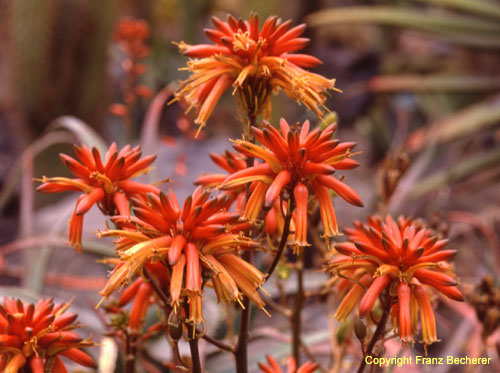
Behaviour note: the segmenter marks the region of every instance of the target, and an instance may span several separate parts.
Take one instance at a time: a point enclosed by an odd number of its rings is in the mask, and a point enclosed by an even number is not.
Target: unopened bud
[[[372,351],[372,356],[377,357],[385,356],[384,355],[385,350],[384,343],[384,339],[377,341]]]
[[[323,130],[325,129],[332,124],[336,123],[338,120],[338,116],[336,112],[332,111],[332,112],[327,113],[321,120],[319,125],[321,130]]]
[[[394,169],[388,171],[387,172],[384,176],[384,196],[388,201],[393,194],[399,181],[401,175],[399,171]]]
[[[344,343],[348,338],[349,328],[350,324],[350,320],[346,320],[346,321],[340,324],[339,325],[337,329],[336,335],[337,343],[340,345]]]
[[[372,313],[371,313],[374,320],[378,323],[381,319],[383,314],[383,310],[381,307],[379,302],[377,302],[377,306],[372,309]]]
[[[172,311],[169,316],[167,324],[168,324],[168,328],[169,334],[172,339],[176,341],[180,339],[182,337],[183,331],[183,327],[180,319],[175,311]]]
[[[281,262],[276,266],[276,270],[275,270],[278,277],[283,280],[287,280],[290,277],[291,273],[291,268],[288,264]]]
[[[360,340],[364,340],[366,336],[366,326],[362,320],[358,318],[358,319],[355,320],[354,325],[354,330],[356,337]]]

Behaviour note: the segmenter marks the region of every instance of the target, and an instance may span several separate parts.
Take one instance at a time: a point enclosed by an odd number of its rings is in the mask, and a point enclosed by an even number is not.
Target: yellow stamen
[[[105,175],[98,172],[92,172],[89,177],[100,181],[104,184],[104,189],[106,193],[113,193],[115,188],[114,183]]]

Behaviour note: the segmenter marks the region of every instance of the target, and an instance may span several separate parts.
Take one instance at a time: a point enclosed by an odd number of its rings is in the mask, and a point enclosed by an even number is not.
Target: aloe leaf
[[[435,125],[435,134],[440,142],[447,142],[452,141],[458,138],[464,137],[495,125],[500,121],[500,96],[496,96],[495,98],[475,104],[464,109],[445,118]]]
[[[497,36],[500,31],[500,24],[467,16],[456,14],[452,12],[438,12],[434,10],[423,10],[407,7],[379,6],[357,6],[322,10],[311,14],[305,18],[310,27],[329,26],[339,24],[367,24],[371,23],[413,29],[431,34],[435,37],[454,43],[487,48],[500,47],[500,41]]]
[[[500,25],[496,23],[470,17],[455,14],[448,12],[437,12],[430,10],[420,10],[408,7],[378,6],[354,6],[356,7],[336,8],[319,11],[307,16],[307,23],[312,27],[325,26],[333,24],[366,23],[377,23],[408,28],[414,28],[421,29],[425,31],[435,31],[439,29],[451,31],[484,32],[500,31]]]
[[[74,134],[77,139],[82,143],[90,147],[97,147],[101,153],[101,154],[105,154],[108,148],[105,142],[100,135],[96,132],[87,124],[81,120],[75,117],[71,116],[63,116],[58,118],[57,118],[50,124],[50,128],[55,129],[62,128],[67,130]]]
[[[422,2],[454,8],[471,14],[476,14],[481,16],[495,18],[500,20],[500,6],[490,1],[476,0],[416,0]]]
[[[416,198],[426,194],[444,185],[455,183],[480,172],[491,168],[498,165],[500,162],[500,149],[497,149],[485,154],[481,154],[472,158],[460,162],[452,168],[435,173],[415,185],[409,194],[410,198]]]
[[[51,132],[36,140],[23,151],[23,155],[19,158],[11,169],[4,185],[0,192],[0,212],[2,211],[11,196],[12,196],[19,184],[19,180],[22,173],[22,159],[30,153],[33,158],[46,149],[55,144],[62,143],[72,143],[74,139],[72,134],[61,131],[59,132]]]
[[[369,91],[380,92],[408,91],[417,92],[466,92],[489,91],[495,91],[500,89],[500,77],[469,75],[452,75],[434,74],[425,76],[417,75],[401,75],[379,76],[373,78],[367,81],[365,85]]]
[[[497,95],[492,98],[472,105],[447,116],[426,128],[416,131],[411,135],[410,144],[411,151],[417,151],[427,144],[432,143],[438,143],[440,144],[450,142],[476,133],[479,131],[487,129],[498,124],[500,120],[500,95]]]
[[[162,111],[165,106],[167,101],[172,95],[176,88],[177,83],[170,83],[153,98],[148,108],[142,124],[142,129],[140,139],[142,150],[147,154],[154,152],[158,143],[159,133],[158,131],[160,118]]]
[[[0,293],[4,297],[18,298],[22,297],[23,299],[28,300],[31,302],[35,302],[39,300],[39,295],[33,292],[28,289],[22,287],[10,286],[0,286]]]

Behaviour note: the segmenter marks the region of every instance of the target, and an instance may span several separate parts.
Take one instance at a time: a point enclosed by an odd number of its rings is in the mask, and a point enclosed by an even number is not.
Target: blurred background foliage
[[[343,94],[333,94],[326,105],[339,116],[341,138],[358,140],[362,166],[350,182],[362,195],[368,207],[354,212],[340,205],[342,226],[350,225],[351,219],[364,217],[376,209],[425,217],[439,230],[449,232],[458,254],[457,271],[470,293],[482,276],[500,271],[500,200],[498,196],[500,175],[500,4],[493,0],[257,0],[253,1],[235,0],[3,0],[0,4],[0,31],[3,36],[0,46],[0,219],[0,285],[26,286],[43,294],[57,290],[57,268],[50,268],[51,246],[64,246],[65,224],[60,224],[61,235],[53,242],[37,240],[35,208],[56,201],[45,196],[35,198],[31,178],[47,174],[65,174],[55,155],[61,151],[71,153],[69,144],[76,141],[128,141],[120,119],[109,113],[109,105],[122,101],[123,56],[113,39],[113,27],[124,16],[146,20],[151,28],[146,74],[140,80],[156,94],[187,75],[177,70],[187,61],[170,42],[183,40],[187,43],[207,42],[202,30],[209,25],[211,15],[222,17],[228,12],[245,18],[253,9],[263,19],[272,14],[308,24],[307,35],[312,40],[305,52],[319,57],[324,63],[316,72],[335,79]],[[144,127],[148,122],[149,138],[165,140],[146,150],[164,148],[163,159],[174,156],[176,167],[170,176],[175,180],[192,180],[198,176],[189,168],[191,151],[179,121],[183,109],[174,105],[166,107],[167,96],[164,92],[147,122],[144,118],[156,100],[140,99],[134,113],[135,139],[144,143]],[[233,103],[228,95],[208,123],[205,140],[238,136]],[[302,106],[298,108],[280,95],[274,99],[274,119],[284,115],[292,122],[312,118]],[[95,293],[100,270],[87,282],[81,278],[66,289],[71,293],[83,285]],[[468,320],[467,327],[479,325],[467,317],[474,309],[456,310],[453,320]],[[20,249],[44,246],[35,259],[20,255]],[[58,124],[53,123],[59,116],[74,116],[84,121],[79,124],[67,119]],[[92,248],[97,256],[107,252],[105,245],[96,243]],[[444,342],[453,332],[452,324],[439,333]],[[330,343],[327,332],[326,340],[311,332],[308,340]],[[445,344],[439,350],[458,353],[459,346]],[[319,268],[322,256],[318,254],[308,262]],[[171,140],[190,150],[170,150]],[[204,170],[208,157],[202,155],[200,170]],[[92,266],[94,256],[87,261]]]

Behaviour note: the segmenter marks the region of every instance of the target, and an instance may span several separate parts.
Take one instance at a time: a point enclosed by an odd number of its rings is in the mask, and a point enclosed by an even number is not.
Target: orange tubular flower
[[[365,286],[365,287],[369,285],[372,279],[372,277],[368,274],[364,274],[359,281],[360,284],[354,284],[347,294],[346,294],[336,312],[334,316],[338,321],[344,321],[349,315],[363,296],[364,289],[361,285]]]
[[[168,290],[173,307],[176,311],[183,302],[189,306],[188,321],[197,324],[203,322],[201,301],[204,283],[203,279],[210,278],[219,300],[226,303],[230,301],[240,301],[242,293],[254,301],[259,308],[263,308],[264,304],[256,290],[264,283],[264,275],[250,264],[239,258],[238,253],[240,249],[255,249],[259,245],[250,239],[232,232],[239,218],[238,214],[227,212],[231,198],[226,195],[209,199],[209,193],[198,187],[193,194],[187,198],[181,211],[174,193],[147,194],[147,201],[142,199],[134,199],[134,220],[121,216],[112,219],[123,226],[125,230],[111,230],[100,232],[100,237],[111,236],[116,237],[116,249],[120,258],[105,287],[100,293],[104,297],[109,296],[120,285],[126,283],[135,275],[141,273],[143,266],[161,265],[166,273],[172,273],[169,279],[159,279],[162,287],[168,287],[162,282],[169,281]]]
[[[420,311],[422,334],[422,340],[426,346],[438,341],[436,331],[435,319],[430,300],[427,292],[424,286],[416,285],[414,289],[414,295],[416,299]]]
[[[252,14],[249,21],[238,20],[229,14],[226,23],[215,17],[211,18],[216,29],[205,29],[205,34],[214,44],[187,45],[183,42],[178,44],[179,50],[185,55],[192,58],[185,69],[193,74],[183,82],[175,95],[179,98],[185,98],[197,111],[196,123],[203,127],[223,93],[233,85],[234,93],[238,93],[239,102],[245,112],[255,116],[262,113],[265,118],[269,118],[271,106],[270,96],[281,89],[292,99],[303,104],[319,116],[323,113],[322,107],[325,100],[325,92],[329,89],[334,89],[335,79],[327,79],[320,75],[312,73],[304,69],[319,66],[321,61],[310,55],[292,53],[305,47],[310,39],[299,37],[305,31],[305,23],[291,28],[291,21],[282,22],[277,16],[268,17],[260,30],[258,15]]]
[[[351,162],[351,155],[350,151],[356,143],[340,143],[332,138],[335,131],[335,125],[330,126],[323,130],[317,129],[310,131],[309,121],[305,121],[299,131],[290,128],[285,119],[280,120],[281,133],[267,122],[263,123],[263,129],[252,128],[253,134],[262,145],[257,145],[245,140],[237,140],[234,148],[244,155],[262,160],[263,162],[234,173],[225,179],[221,186],[222,189],[231,189],[249,182],[259,183],[259,187],[254,188],[247,205],[247,210],[260,211],[263,207],[267,210],[271,208],[280,197],[285,195],[289,198],[293,197],[295,202],[294,219],[296,229],[295,236],[295,246],[302,247],[307,245],[307,207],[309,196],[314,195],[318,202],[325,236],[330,237],[338,234],[334,208],[329,193],[329,188],[352,205],[363,206],[361,199],[355,191],[332,175],[338,169],[350,169],[357,166],[357,162]],[[258,198],[254,198],[255,193],[260,193]],[[313,192],[309,194],[309,186]]]
[[[41,178],[43,184],[38,187],[38,191],[46,193],[54,193],[66,191],[81,191],[85,193],[78,200],[69,222],[69,243],[81,252],[81,239],[84,214],[96,203],[105,215],[130,215],[128,199],[137,194],[144,194],[149,192],[158,193],[159,189],[154,186],[140,183],[130,180],[132,178],[148,172],[150,165],[155,161],[155,156],[148,156],[141,159],[140,147],[130,148],[129,144],[118,152],[115,142],[109,147],[103,163],[100,153],[97,148],[90,149],[85,146],[75,146],[74,151],[79,161],[64,154],[60,154],[61,160],[76,177],[72,179],[63,177]]]
[[[60,357],[66,357],[85,367],[98,368],[91,357],[79,349],[95,345],[90,338],[85,340],[72,330],[79,327],[75,322],[77,314],[64,312],[69,308],[69,303],[55,305],[51,299],[42,299],[36,304],[26,304],[19,300],[5,298],[3,303],[0,307],[0,371],[10,373],[14,373],[24,367],[30,367],[33,373],[44,373],[50,366],[53,372],[63,372],[67,371]]]
[[[297,369],[295,360],[293,357],[289,357],[287,361],[287,366],[286,373],[312,373],[316,371],[318,364],[308,361],[302,365]],[[273,357],[269,355],[266,355],[266,358],[268,365],[259,362],[258,365],[262,373],[283,373],[283,371],[279,365]]]
[[[402,343],[413,342],[413,337],[416,333],[418,312],[420,309],[420,321],[424,346],[437,342],[435,320],[428,293],[427,287],[431,287],[453,300],[463,301],[463,296],[456,286],[457,285],[447,261],[454,256],[456,250],[442,250],[448,240],[439,240],[422,222],[401,217],[396,221],[388,215],[384,221],[377,217],[369,217],[367,225],[355,221],[353,229],[346,229],[346,234],[349,241],[334,246],[341,255],[334,257],[327,266],[327,270],[336,274],[342,274],[342,278],[338,285],[346,286],[346,276],[353,280],[353,287],[339,307],[335,316],[339,321],[345,318],[354,307],[353,303],[361,299],[358,310],[361,317],[369,313],[381,294],[384,298],[391,297],[393,316],[398,322],[398,331]],[[358,294],[361,284],[367,289],[362,296]]]
[[[146,315],[147,311],[149,307],[150,298],[153,293],[152,286],[144,282],[138,287],[136,296],[133,304],[130,313],[129,325],[132,331],[137,331],[140,327],[142,322]]]
[[[136,353],[140,353],[145,341],[165,331],[165,325],[163,321],[159,321],[145,328],[145,320],[149,310],[156,302],[155,294],[152,286],[149,281],[141,277],[137,277],[134,281],[127,286],[121,293],[118,299],[115,299],[103,305],[104,311],[111,316],[108,320],[108,334],[121,340],[124,344],[129,343],[136,343]],[[155,263],[148,263],[147,269],[151,275],[155,277],[156,285],[160,287],[163,292],[167,292],[164,285],[169,283],[170,276],[161,263],[157,262]],[[116,259],[110,259],[105,262],[116,262]],[[126,308],[131,302],[131,307]]]
[[[227,177],[229,175],[246,168],[246,156],[226,150],[223,155],[210,153],[210,157],[214,163],[225,171],[227,173],[206,174],[201,176],[195,181],[195,185],[200,185],[209,189],[214,189],[219,187],[220,185]],[[237,200],[237,211],[239,214],[239,207],[243,207],[246,196],[246,191],[244,187],[236,188],[228,192],[232,201]]]
[[[240,230],[244,231],[248,228],[251,228],[251,224],[257,225],[261,223],[260,217],[261,209],[266,194],[267,188],[266,184],[256,181],[251,183],[249,189],[251,194],[247,204],[246,201],[246,187],[243,185],[225,191],[235,203],[234,212],[241,214],[241,218],[246,222],[244,226],[240,225]],[[197,179],[194,184],[213,189],[219,188],[227,177],[239,171],[247,169],[247,157],[240,153],[236,153],[226,150],[223,155],[214,154],[210,154],[211,160],[221,168],[227,172],[225,173],[205,174]],[[270,237],[274,237],[277,233],[281,235],[284,222],[283,218],[279,212],[281,208],[277,200],[272,209],[267,212],[264,221],[264,227],[266,232]]]

